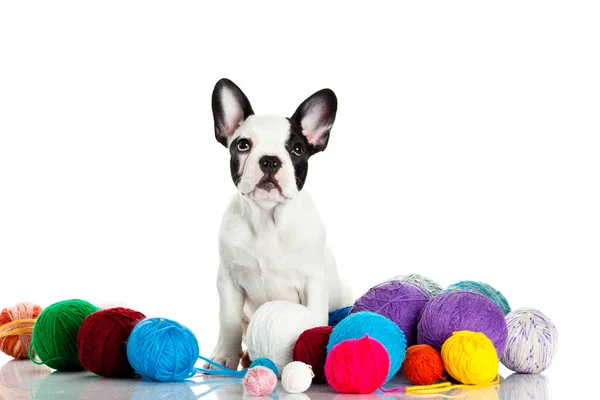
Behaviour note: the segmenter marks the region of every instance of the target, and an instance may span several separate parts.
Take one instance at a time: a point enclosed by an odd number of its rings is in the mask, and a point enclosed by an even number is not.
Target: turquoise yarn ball
[[[254,368],[252,367],[260,366],[265,367],[271,370],[275,373],[275,376],[279,376],[279,372],[274,362],[268,358],[262,357],[258,358],[252,362],[249,369]]]
[[[372,312],[364,311],[350,315],[342,320],[332,331],[327,347],[328,354],[333,347],[345,340],[350,339],[358,339],[362,338],[366,335],[380,342],[388,352],[390,359],[390,367],[388,376],[386,382],[390,381],[399,370],[404,360],[406,351],[406,341],[405,336],[401,329],[393,322],[387,318]]]
[[[199,356],[199,346],[196,338],[191,330],[175,321],[161,318],[148,318],[139,323],[133,330],[129,338],[127,346],[127,357],[135,372],[143,378],[162,382],[173,381],[182,381],[194,375],[195,371],[194,366]]]
[[[511,309],[507,300],[502,293],[487,283],[464,280],[449,286],[443,292],[452,292],[460,290],[464,290],[473,291],[481,294],[489,298],[497,304],[505,315],[511,312]]]

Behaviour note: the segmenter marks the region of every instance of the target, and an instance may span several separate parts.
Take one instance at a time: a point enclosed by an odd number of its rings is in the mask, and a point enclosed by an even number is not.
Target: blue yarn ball
[[[196,338],[191,330],[175,321],[161,318],[148,318],[139,323],[132,331],[127,344],[127,357],[135,372],[143,378],[162,382],[173,381],[182,381],[194,375],[195,371],[194,366],[199,356],[199,346]]]
[[[464,290],[473,291],[481,294],[489,298],[497,304],[505,315],[511,312],[511,309],[507,300],[502,293],[487,283],[464,280],[449,286],[443,292],[452,292],[460,290]]]
[[[274,362],[268,358],[262,357],[258,358],[252,362],[249,369],[254,368],[252,367],[260,366],[265,367],[271,370],[275,373],[275,376],[279,376],[279,372]]]
[[[327,348],[327,353],[336,345],[347,339],[359,339],[367,335],[372,338],[377,340],[387,349],[390,359],[390,367],[388,377],[386,382],[390,381],[399,370],[404,360],[406,351],[406,341],[405,336],[401,329],[393,322],[387,318],[372,312],[364,311],[350,315],[342,320],[333,330],[328,343]]]
[[[329,312],[329,318],[328,325],[334,327],[343,319],[348,316],[349,313],[352,308],[352,306],[347,306],[349,307],[340,308],[336,310]]]

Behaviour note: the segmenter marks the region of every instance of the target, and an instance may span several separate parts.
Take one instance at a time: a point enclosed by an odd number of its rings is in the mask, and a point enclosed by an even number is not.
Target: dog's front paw
[[[210,359],[215,363],[226,367],[230,369],[237,370],[239,366],[240,360],[242,353],[241,349],[233,349],[218,345],[215,349]],[[205,368],[208,369],[218,369],[218,368],[206,362]]]

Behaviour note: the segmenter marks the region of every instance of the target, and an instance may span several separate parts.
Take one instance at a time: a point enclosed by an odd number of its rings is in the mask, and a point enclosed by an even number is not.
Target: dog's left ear
[[[323,151],[327,146],[332,126],[334,122],[337,110],[337,98],[334,92],[330,89],[322,89],[311,96],[302,103],[297,109],[291,119],[301,127],[303,134],[315,152]]]
[[[238,86],[229,79],[223,78],[216,83],[212,96],[212,109],[213,113],[216,139],[227,148],[227,140],[237,129],[244,120],[254,113],[248,99]]]

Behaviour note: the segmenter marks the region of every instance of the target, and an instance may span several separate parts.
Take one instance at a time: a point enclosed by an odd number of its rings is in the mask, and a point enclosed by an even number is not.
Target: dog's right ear
[[[235,131],[244,120],[254,113],[249,101],[245,95],[237,85],[228,79],[222,78],[216,84],[212,96],[212,108],[214,120],[215,134],[217,141],[227,147],[227,139],[232,136]]]

